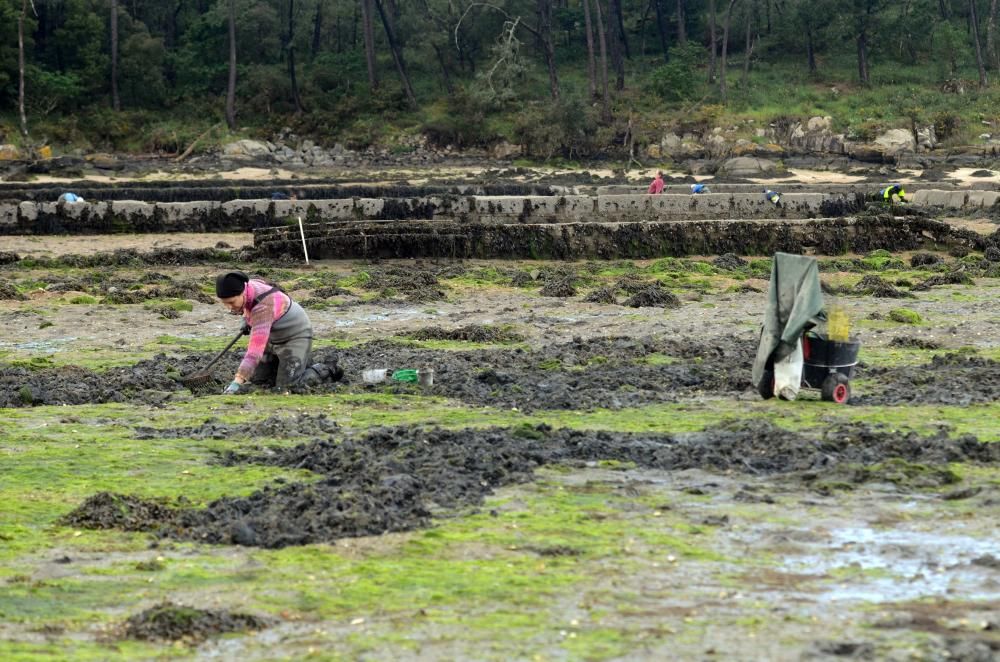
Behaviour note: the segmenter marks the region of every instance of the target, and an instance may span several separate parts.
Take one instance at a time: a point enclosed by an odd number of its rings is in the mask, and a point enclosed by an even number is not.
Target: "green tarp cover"
[[[794,351],[797,343],[803,332],[825,318],[823,296],[820,284],[817,262],[814,258],[777,252],[773,258],[765,317],[761,329],[758,350],[752,371],[752,381],[755,386],[759,384],[770,359],[778,362]]]

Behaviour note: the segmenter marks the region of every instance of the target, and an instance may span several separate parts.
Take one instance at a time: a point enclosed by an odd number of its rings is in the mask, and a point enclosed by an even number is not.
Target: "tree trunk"
[[[624,61],[623,48],[615,10],[618,0],[608,0],[608,12],[606,18],[607,23],[606,38],[608,39],[611,62],[616,74],[616,80],[615,89],[619,91],[624,90]]]
[[[550,95],[554,100],[559,98],[560,92],[555,57],[551,26],[552,18],[552,0],[538,0],[537,5],[539,22],[538,29],[548,71],[550,84]]]
[[[996,21],[998,5],[998,0],[991,0],[987,26],[987,58],[990,65],[994,70],[1000,70],[1000,59],[998,59],[998,53],[996,45]]]
[[[950,14],[949,7],[949,0],[938,0],[939,10],[940,15],[943,20],[948,20]]]
[[[446,57],[444,53],[437,43],[432,44],[442,72],[442,76],[446,91],[450,95],[454,95],[454,87],[450,75]]]
[[[717,38],[716,33],[716,9],[715,0],[709,0],[709,24],[710,46],[710,51],[708,73],[708,83],[712,84],[715,80],[717,64],[716,57]]]
[[[749,81],[750,63],[753,50],[754,42],[752,34],[752,20],[753,12],[749,6],[747,8],[745,22],[745,42],[744,63],[742,75],[742,85],[746,87]]]
[[[867,50],[868,46],[867,41],[867,29],[863,29],[858,35],[856,41],[857,59],[859,79],[862,84],[867,85],[871,82],[869,74],[867,57],[868,55]]]
[[[593,29],[590,12],[590,0],[582,0],[582,4],[584,12],[584,18],[588,58],[587,59],[587,65],[589,89],[591,99],[597,98],[597,80],[594,45]]]
[[[173,50],[176,46],[177,42],[177,36],[180,30],[179,25],[179,16],[184,6],[182,1],[178,0],[175,4],[173,10],[170,15],[170,19],[166,22],[164,40],[165,45],[169,50]]]
[[[227,125],[231,131],[236,129],[235,108],[235,92],[237,72],[236,71],[237,59],[236,42],[235,19],[235,0],[229,0],[228,5],[228,27],[229,49],[228,79],[225,112]]]
[[[18,102],[21,134],[26,139],[29,135],[25,109],[25,88],[24,84],[25,74],[24,35],[24,24],[27,14],[28,0],[22,0],[22,9],[18,19],[18,67],[19,71],[18,94]]]
[[[303,108],[300,93],[297,82],[295,62],[294,31],[295,27],[294,22],[294,0],[288,0],[288,8],[286,28],[285,47],[287,52],[288,64],[288,72],[293,104],[295,108],[295,114],[299,115],[303,113]]]
[[[682,45],[686,43],[687,39],[686,30],[686,13],[685,0],[677,0],[676,7],[677,29],[677,42]]]
[[[112,106],[115,111],[120,111],[120,102],[118,84],[118,4],[117,0],[111,0],[110,31],[110,51]]]
[[[662,4],[666,0],[652,0],[655,7],[657,29],[665,63],[669,61],[669,48],[667,34],[666,16]]]
[[[817,70],[814,41],[814,30],[811,21],[807,21],[805,28],[806,30],[806,45],[808,68],[810,74],[815,74]]]
[[[364,41],[366,62],[367,66],[369,87],[373,91],[379,88],[379,81],[376,63],[374,36],[373,0],[361,0],[360,6],[361,10],[362,29]]]
[[[609,78],[608,73],[607,41],[604,26],[604,21],[601,10],[601,0],[593,0],[595,8],[595,19],[597,24],[601,63],[600,67],[602,87],[602,120],[606,122],[610,122],[612,118],[610,106]]]
[[[970,21],[972,26],[972,33],[978,70],[979,78],[979,87],[982,89],[987,87],[988,83],[982,52],[978,21],[976,9],[976,0],[969,0]]]
[[[322,29],[322,12],[323,2],[317,2],[313,23],[313,31],[311,43],[310,58],[311,60],[315,58],[319,51],[321,45]]]
[[[404,92],[411,107],[416,107],[417,104],[410,80],[408,76],[400,45],[396,37],[394,28],[389,16],[383,7],[382,0],[374,0],[374,4],[378,11],[386,34],[391,53],[399,75]]]
[[[729,0],[723,27],[723,34],[721,50],[720,71],[720,95],[723,103],[727,103],[727,86],[726,82],[728,42],[732,11],[735,5],[740,0]]]

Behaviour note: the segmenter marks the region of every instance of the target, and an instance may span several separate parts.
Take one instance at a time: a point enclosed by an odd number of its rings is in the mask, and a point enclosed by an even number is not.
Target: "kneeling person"
[[[224,393],[238,393],[243,385],[249,382],[285,390],[293,386],[304,386],[335,378],[336,367],[332,369],[322,364],[310,365],[313,332],[310,319],[302,307],[278,287],[261,280],[251,279],[241,271],[231,271],[219,275],[216,280],[216,294],[231,314],[243,316],[244,330],[250,337],[246,352],[232,381]]]

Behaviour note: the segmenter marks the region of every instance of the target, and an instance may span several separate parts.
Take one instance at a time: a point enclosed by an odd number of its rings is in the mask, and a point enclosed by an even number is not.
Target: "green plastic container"
[[[416,383],[418,380],[418,371],[415,369],[401,369],[393,372],[391,376],[392,380],[402,382]]]

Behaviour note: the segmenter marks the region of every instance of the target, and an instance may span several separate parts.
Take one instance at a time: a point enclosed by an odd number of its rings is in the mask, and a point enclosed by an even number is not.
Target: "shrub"
[[[683,45],[678,45],[669,49],[669,58],[667,63],[654,70],[653,77],[650,87],[661,99],[668,101],[681,101],[690,99],[694,96],[701,78],[699,63],[704,54],[704,49],[692,40]]]
[[[441,147],[450,145],[459,148],[487,146],[497,140],[487,128],[485,108],[462,88],[449,98],[442,114],[435,114],[424,123],[422,130],[431,145]]]
[[[933,124],[935,131],[935,135],[938,140],[944,140],[956,135],[962,125],[961,117],[956,113],[949,111],[937,112],[933,117]]]
[[[566,96],[558,100],[536,105],[520,115],[514,127],[514,133],[517,141],[521,144],[525,154],[549,159],[556,155],[571,159],[591,155],[598,146],[594,139],[598,132],[596,110],[585,105],[578,96]]]

